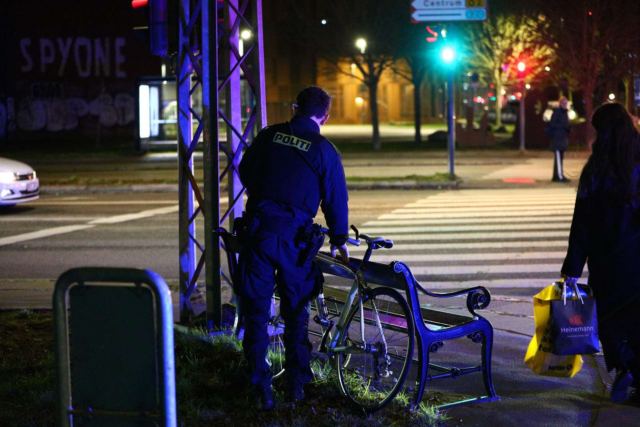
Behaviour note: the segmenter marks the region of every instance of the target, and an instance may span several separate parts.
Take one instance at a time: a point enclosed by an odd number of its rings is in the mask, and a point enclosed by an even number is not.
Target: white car
[[[39,198],[39,181],[33,168],[24,163],[0,157],[0,206],[11,206],[20,203],[36,200]]]

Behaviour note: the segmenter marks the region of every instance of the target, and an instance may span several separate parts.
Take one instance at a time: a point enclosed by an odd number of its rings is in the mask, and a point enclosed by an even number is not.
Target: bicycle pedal
[[[319,315],[315,315],[313,319],[315,323],[323,327],[327,328],[331,328],[334,326],[334,322],[325,318],[321,318]]]

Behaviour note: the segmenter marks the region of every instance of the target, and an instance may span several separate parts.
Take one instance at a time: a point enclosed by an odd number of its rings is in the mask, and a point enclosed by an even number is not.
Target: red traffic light
[[[131,3],[133,8],[136,9],[142,8],[148,6],[148,0],[133,0]]]
[[[433,30],[428,26],[426,26],[426,29],[428,33],[432,35],[431,37],[426,37],[426,41],[429,43],[433,43],[437,41],[438,39],[438,32]]]

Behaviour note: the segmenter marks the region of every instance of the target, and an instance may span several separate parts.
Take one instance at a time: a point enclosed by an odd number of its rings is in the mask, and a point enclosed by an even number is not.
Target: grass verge
[[[175,333],[176,381],[179,425],[184,427],[197,426],[235,426],[239,425],[273,427],[300,426],[340,427],[409,426],[443,426],[446,420],[432,408],[423,404],[413,412],[406,411],[410,398],[402,392],[389,407],[379,413],[367,417],[348,406],[337,390],[334,373],[328,362],[319,360],[313,361],[316,378],[306,389],[307,399],[297,406],[285,403],[280,392],[283,388],[280,379],[275,379],[278,406],[274,411],[264,412],[259,409],[248,384],[247,367],[241,356],[241,344],[232,336],[221,334],[211,337],[197,330],[188,334]],[[50,312],[0,312],[0,426],[55,426],[55,417],[53,338],[52,316]]]

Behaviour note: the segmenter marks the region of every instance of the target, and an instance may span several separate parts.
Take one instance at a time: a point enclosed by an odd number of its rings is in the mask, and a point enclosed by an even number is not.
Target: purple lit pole
[[[188,22],[191,15],[190,0],[180,0],[180,16],[185,18],[179,20],[179,29],[178,40],[179,44],[177,73],[178,125],[178,160],[179,168],[178,172],[179,182],[179,254],[180,312],[180,322],[187,322],[194,314],[190,299],[197,285],[195,244],[194,191],[194,182],[193,175],[194,171],[191,146],[194,144],[193,140],[192,121],[191,78],[193,71],[193,65],[190,59],[191,49],[189,37],[190,33],[189,28],[184,26],[183,22]]]
[[[205,266],[207,328],[220,327],[222,322],[222,277],[231,285],[230,280],[222,275],[220,241],[215,231],[229,219],[228,229],[232,227],[232,220],[242,213],[244,189],[239,179],[238,168],[243,148],[249,145],[249,138],[266,125],[266,104],[264,80],[262,13],[262,0],[226,0],[222,2],[199,0],[179,0],[179,15],[171,18],[179,20],[177,71],[178,90],[179,224],[180,295],[180,318],[184,323],[194,315],[191,297],[197,286],[199,276]],[[193,154],[200,140],[203,148],[204,188],[194,179]],[[243,127],[241,79],[244,75],[256,105],[249,105],[250,111],[247,122]],[[240,28],[247,29],[253,35],[251,44],[245,47],[244,55],[240,55],[238,48]],[[220,188],[226,178],[228,186],[229,208],[221,215]],[[204,216],[204,247],[197,239],[195,221]],[[219,141],[220,120],[226,124],[226,143]],[[202,111],[198,111],[193,100],[199,91],[201,95]],[[226,100],[226,111],[221,111],[219,101],[223,96]],[[226,157],[226,166],[221,170],[220,155]],[[224,25],[218,20],[224,16]]]

